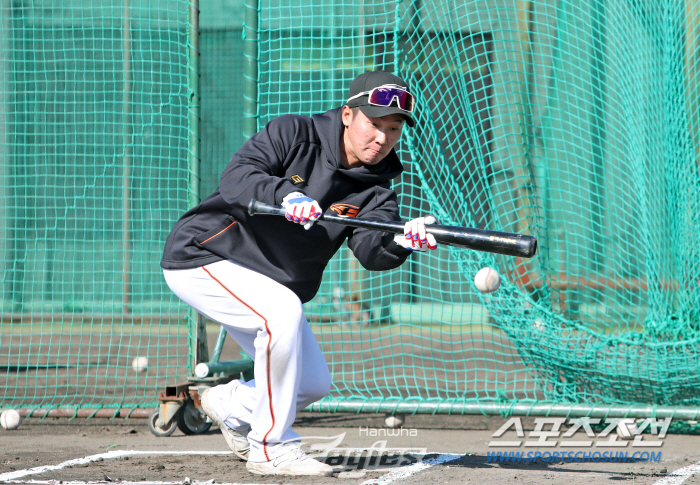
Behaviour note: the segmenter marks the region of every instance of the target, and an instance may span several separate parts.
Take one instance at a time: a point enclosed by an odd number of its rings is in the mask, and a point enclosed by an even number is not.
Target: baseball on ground
[[[10,409],[3,412],[0,416],[0,424],[3,428],[7,430],[11,430],[16,429],[19,425],[21,421],[21,417],[17,411],[13,409]]]
[[[405,415],[401,414],[385,414],[385,426],[389,428],[398,428],[402,426],[405,421]]]
[[[498,289],[501,281],[498,273],[495,269],[488,267],[484,267],[476,273],[474,281],[478,290],[483,293],[490,293]]]
[[[617,426],[616,430],[617,434],[621,439],[626,440],[631,440],[635,438],[635,433],[637,429],[637,423],[644,420],[637,420],[630,418],[624,418],[626,419],[621,419]]]

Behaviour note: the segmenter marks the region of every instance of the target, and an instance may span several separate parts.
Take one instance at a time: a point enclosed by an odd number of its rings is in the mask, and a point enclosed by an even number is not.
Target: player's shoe
[[[200,396],[200,401],[204,412],[213,422],[219,426],[227,443],[236,456],[243,460],[247,461],[250,449],[250,445],[247,436],[250,430],[250,426],[248,426],[235,430],[226,425],[223,421],[214,411],[210,404],[208,394],[211,389],[206,389]]]
[[[335,468],[311,458],[298,448],[294,447],[288,452],[270,461],[260,462],[247,461],[246,467],[249,472],[259,475],[276,475],[299,476],[331,476]]]

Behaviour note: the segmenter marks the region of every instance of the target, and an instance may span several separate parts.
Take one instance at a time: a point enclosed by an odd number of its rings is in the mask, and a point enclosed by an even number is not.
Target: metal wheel
[[[185,435],[191,435],[204,433],[210,429],[212,422],[207,422],[205,418],[195,406],[192,400],[188,400],[181,408],[176,415],[177,426]]]
[[[158,423],[160,419],[160,414],[158,409],[149,416],[148,423],[149,428],[152,433],[157,436],[162,437],[166,437],[172,435],[177,427],[177,423],[175,419],[171,420],[170,424],[165,428],[161,428]]]

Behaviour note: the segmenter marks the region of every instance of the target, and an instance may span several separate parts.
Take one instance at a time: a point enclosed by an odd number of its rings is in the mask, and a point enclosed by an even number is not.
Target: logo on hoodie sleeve
[[[340,216],[349,217],[356,217],[360,211],[360,207],[355,206],[343,203],[337,203],[330,206],[330,210],[336,213]]]

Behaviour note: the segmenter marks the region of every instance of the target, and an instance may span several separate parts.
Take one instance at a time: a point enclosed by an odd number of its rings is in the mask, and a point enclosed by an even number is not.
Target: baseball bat
[[[434,224],[425,225],[427,232],[433,234],[436,240],[441,243],[457,247],[499,254],[529,258],[535,256],[537,245],[537,238],[527,235],[485,230],[475,228]],[[334,215],[326,213],[320,216],[319,220],[341,224],[353,227],[359,227],[397,234],[404,234],[405,222],[395,221],[381,221]],[[286,212],[283,207],[266,204],[251,198],[248,207],[249,215],[262,214],[286,216]]]

